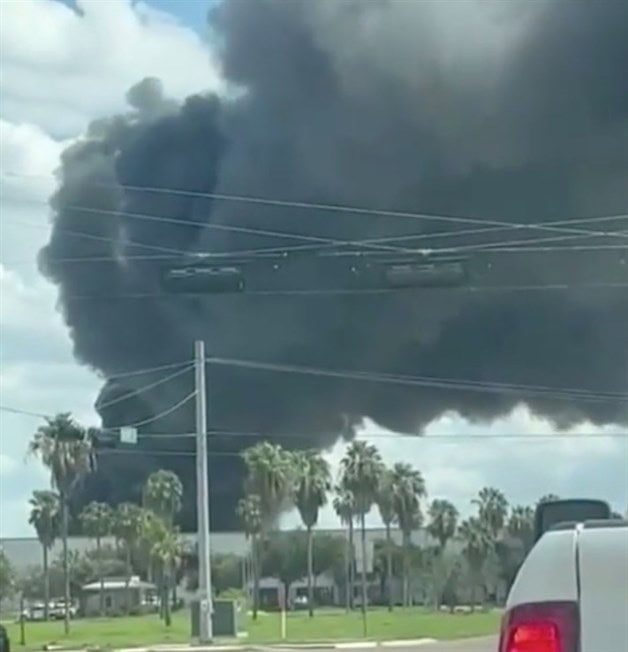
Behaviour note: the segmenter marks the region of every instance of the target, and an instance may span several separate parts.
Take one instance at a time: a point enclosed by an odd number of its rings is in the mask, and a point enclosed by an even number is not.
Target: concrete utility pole
[[[197,474],[197,540],[199,567],[199,639],[202,644],[211,643],[213,638],[212,621],[212,615],[213,609],[212,598],[210,554],[210,527],[209,516],[210,512],[208,478],[207,425],[206,385],[205,370],[206,365],[204,341],[195,341],[195,378],[196,400],[196,452]]]

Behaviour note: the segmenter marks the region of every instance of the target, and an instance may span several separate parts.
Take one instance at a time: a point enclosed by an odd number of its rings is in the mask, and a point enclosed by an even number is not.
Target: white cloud
[[[49,133],[57,135],[76,135],[93,117],[108,115],[123,108],[125,94],[129,87],[145,76],[154,76],[162,79],[168,95],[178,98],[207,89],[216,89],[220,84],[216,66],[198,34],[180,24],[170,15],[153,9],[141,2],[133,4],[127,0],[82,0],[77,3],[80,14],[60,3],[47,0],[22,0],[3,4],[0,26],[0,57],[2,61],[3,117],[13,122],[27,122],[39,125]]]

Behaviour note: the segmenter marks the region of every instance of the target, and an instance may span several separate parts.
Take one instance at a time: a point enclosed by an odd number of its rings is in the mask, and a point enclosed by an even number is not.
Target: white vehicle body
[[[628,521],[593,521],[576,525],[564,525],[545,533],[530,552],[519,572],[508,597],[499,652],[628,652]]]

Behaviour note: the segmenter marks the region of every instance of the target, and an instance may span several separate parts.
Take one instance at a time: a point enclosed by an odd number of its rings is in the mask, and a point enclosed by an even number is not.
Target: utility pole
[[[213,638],[212,619],[213,607],[211,581],[210,548],[210,540],[208,470],[207,427],[206,383],[205,370],[206,366],[204,341],[198,340],[195,344],[195,379],[196,401],[196,452],[197,474],[197,540],[199,567],[199,638],[201,644],[211,643]]]

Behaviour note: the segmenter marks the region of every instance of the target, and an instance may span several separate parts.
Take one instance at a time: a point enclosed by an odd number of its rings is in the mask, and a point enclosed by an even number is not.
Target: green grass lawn
[[[172,627],[166,628],[157,616],[102,619],[78,619],[72,622],[70,636],[63,636],[63,622],[26,623],[26,649],[40,649],[46,644],[82,647],[110,647],[114,648],[189,642],[189,612],[174,613]],[[405,610],[397,608],[392,614],[383,609],[369,610],[367,617],[367,637],[374,640],[422,638],[451,639],[492,634],[498,632],[500,616],[497,612],[448,615],[414,608]],[[312,620],[304,613],[290,613],[287,618],[287,642],[347,640],[363,638],[363,625],[360,611],[347,614],[343,611],[320,611]],[[255,622],[250,618],[247,624],[248,637],[241,642],[268,643],[281,642],[281,619],[278,613],[262,613]],[[11,623],[8,627],[14,650],[19,650],[20,633],[19,624]]]

